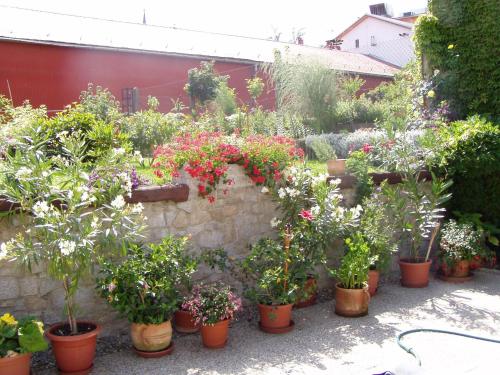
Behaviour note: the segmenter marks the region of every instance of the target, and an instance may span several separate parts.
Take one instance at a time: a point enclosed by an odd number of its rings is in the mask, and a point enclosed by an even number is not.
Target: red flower
[[[204,185],[198,185],[198,191],[200,194],[204,194],[206,191],[206,189]]]
[[[304,210],[303,208],[299,214],[302,218],[307,220],[309,221],[311,221],[315,218],[309,210]]]
[[[157,169],[155,171],[154,169],[154,174],[159,178],[163,178],[164,176],[163,172]]]
[[[259,168],[257,168],[254,164],[253,169],[253,174],[257,176],[260,176],[261,174],[261,172]]]
[[[215,201],[215,197],[211,195],[207,197],[207,198],[209,202],[210,203],[214,203]]]
[[[374,147],[367,143],[365,143],[362,148],[363,152],[366,154],[370,153],[371,152],[373,148]]]

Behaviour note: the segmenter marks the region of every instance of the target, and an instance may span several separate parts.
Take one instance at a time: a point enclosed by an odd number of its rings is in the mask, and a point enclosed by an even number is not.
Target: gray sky
[[[267,38],[281,31],[281,41],[290,41],[294,31],[302,30],[306,44],[317,46],[322,45],[326,39],[333,38],[361,16],[369,11],[368,4],[383,2],[379,0],[310,0],[305,1],[285,0],[163,0],[77,0],[0,0],[0,4],[65,13],[136,22],[142,22],[144,8],[148,24],[172,26],[263,38]],[[390,0],[385,2],[391,6],[395,17],[406,11],[424,8],[427,4],[427,0]]]

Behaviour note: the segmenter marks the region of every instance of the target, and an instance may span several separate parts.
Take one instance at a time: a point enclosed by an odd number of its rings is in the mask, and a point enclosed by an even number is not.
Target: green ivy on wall
[[[478,114],[488,115],[495,119],[500,119],[500,5],[499,0],[429,0],[430,15],[422,15],[416,23],[415,36],[415,42],[418,54],[423,55],[430,71],[439,70],[435,78],[438,88],[439,99],[448,100],[459,117],[465,118],[467,115]]]

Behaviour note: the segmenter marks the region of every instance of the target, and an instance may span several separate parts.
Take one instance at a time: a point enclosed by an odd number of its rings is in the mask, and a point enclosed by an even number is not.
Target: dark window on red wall
[[[356,39],[355,42],[355,48],[359,48],[359,39]]]
[[[122,89],[122,98],[121,102],[122,106],[122,111],[126,114],[131,114],[137,112],[139,109],[139,91],[137,87],[132,88],[126,88]]]

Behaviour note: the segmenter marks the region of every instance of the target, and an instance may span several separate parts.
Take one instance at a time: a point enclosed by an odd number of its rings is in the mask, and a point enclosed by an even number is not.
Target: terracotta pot
[[[174,315],[174,326],[176,330],[181,333],[194,333],[199,331],[199,326],[196,325],[193,317],[190,312],[183,310],[177,310]]]
[[[20,354],[13,357],[5,358],[0,358],[0,374],[11,375],[30,375],[30,368],[32,353],[26,353],[24,354]]]
[[[368,275],[368,288],[370,295],[370,296],[374,296],[378,290],[378,286],[380,277],[380,272],[377,270],[369,270]]]
[[[141,351],[152,352],[160,351],[166,348],[170,345],[172,337],[172,326],[170,320],[160,324],[142,324],[132,323],[130,329],[132,341],[135,348]]]
[[[328,174],[331,175],[345,175],[345,165],[346,159],[331,159],[327,161],[327,166]]]
[[[218,322],[213,325],[202,325],[201,330],[202,342],[205,347],[214,349],[218,348],[222,348],[226,345],[228,338],[229,328],[229,324],[230,320],[226,319]]]
[[[370,299],[370,295],[367,286],[361,289],[349,289],[341,287],[339,282],[335,287],[335,314],[347,317],[357,317],[366,315],[368,312],[368,307]]]
[[[470,262],[470,266],[469,264],[470,270],[473,270],[480,269],[482,264],[481,263],[481,257],[477,255],[476,256],[475,255],[471,261]]]
[[[452,277],[465,277],[469,276],[470,268],[470,262],[467,260],[460,260],[455,263],[452,269],[451,274]]]
[[[429,282],[429,274],[432,261],[431,259],[424,263],[422,258],[420,262],[413,262],[407,259],[401,259],[399,263],[401,274],[401,282],[402,286],[412,288],[420,288],[427,287]]]
[[[261,326],[271,328],[288,328],[291,324],[292,310],[293,304],[281,305],[268,305],[258,304],[259,311],[260,315],[260,322]]]
[[[317,285],[317,280],[312,276],[310,276],[305,283],[303,290],[298,293],[297,301],[294,305],[294,307],[299,308],[307,307],[312,305],[316,303],[318,286]]]
[[[54,333],[69,324],[65,323],[57,323],[50,328],[45,334],[51,342],[54,355],[56,360],[56,364],[59,370],[64,373],[73,373],[77,372],[82,374],[89,373],[93,365],[93,361],[95,356],[96,344],[97,337],[101,331],[101,327],[96,323],[84,321],[77,321],[79,331],[83,331],[87,328],[91,329],[90,331],[80,334],[72,336],[61,336]]]

